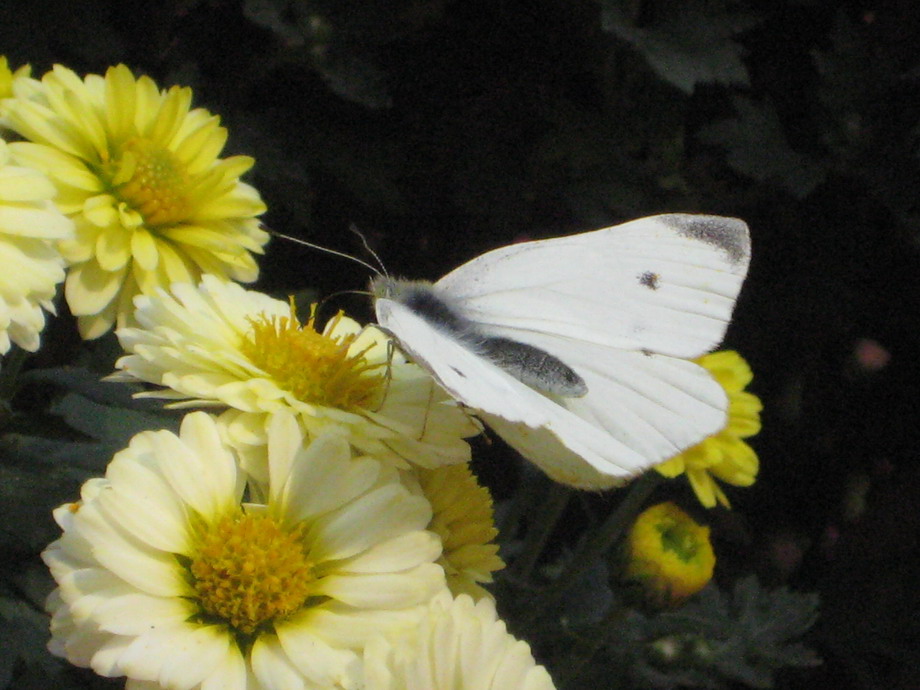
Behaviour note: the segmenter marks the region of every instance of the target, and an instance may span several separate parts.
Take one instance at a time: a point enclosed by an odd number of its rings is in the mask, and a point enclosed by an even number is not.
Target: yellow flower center
[[[285,532],[271,517],[235,514],[221,520],[201,535],[196,557],[192,560],[190,568],[201,609],[207,615],[224,621],[240,633],[251,634],[260,626],[298,611],[308,598],[314,579],[313,564],[307,559],[303,547],[303,526]]]
[[[384,376],[373,371],[381,367],[382,363],[370,364],[365,360],[364,351],[349,355],[349,349],[358,335],[352,334],[335,337],[316,332],[313,316],[301,326],[292,305],[290,317],[263,316],[252,321],[252,329],[240,347],[251,362],[270,375],[280,388],[288,391],[304,402],[347,410],[372,408],[382,392]],[[333,331],[341,315],[335,316],[331,326]]]
[[[662,551],[673,553],[683,563],[688,563],[694,560],[701,546],[699,535],[700,529],[699,525],[685,521],[679,521],[672,518],[664,518],[655,527],[660,536]]]
[[[139,137],[127,141],[121,149],[120,159],[110,162],[109,168],[111,183],[117,195],[132,208],[142,214],[147,227],[163,227],[172,225],[187,218],[190,206],[187,196],[190,180],[185,165],[170,151]]]

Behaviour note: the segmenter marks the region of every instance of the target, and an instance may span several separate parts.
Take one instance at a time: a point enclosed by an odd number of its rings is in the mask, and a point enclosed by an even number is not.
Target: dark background
[[[226,153],[252,154],[258,162],[248,178],[270,207],[264,219],[271,228],[343,251],[363,253],[349,226],[359,227],[392,273],[432,279],[487,249],[518,240],[583,231],[663,211],[693,211],[738,216],[752,226],[753,262],[725,346],[740,350],[756,372],[751,389],[764,400],[763,431],[752,442],[761,459],[761,477],[750,489],[729,489],[734,511],[710,510],[722,577],[755,571],[764,581],[822,594],[822,617],[808,641],[826,660],[822,668],[782,681],[796,687],[920,687],[918,449],[918,343],[920,319],[920,115],[920,11],[915,2],[730,1],[448,0],[81,2],[0,3],[0,50],[14,67],[29,61],[37,77],[57,61],[83,75],[122,62],[166,85],[193,86],[196,104],[219,114],[231,133]],[[279,295],[307,287],[326,293],[367,287],[366,269],[274,239],[263,260],[258,288]],[[65,363],[75,347],[65,315],[53,324],[42,364]],[[486,461],[501,452],[494,445],[478,448],[481,473],[500,500],[517,475]],[[365,299],[344,297],[341,304],[362,319],[369,317]]]

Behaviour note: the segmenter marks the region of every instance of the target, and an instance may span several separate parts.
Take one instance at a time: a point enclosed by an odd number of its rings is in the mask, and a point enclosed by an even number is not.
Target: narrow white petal
[[[319,687],[338,687],[338,681],[351,677],[358,662],[357,654],[349,650],[332,647],[311,632],[309,626],[288,624],[279,626],[277,631],[280,644],[288,658],[306,678]]]
[[[291,661],[284,651],[276,637],[266,635],[262,635],[255,641],[250,656],[253,673],[261,685],[268,690],[301,690],[306,688],[304,676],[301,672]]]
[[[158,550],[174,553],[187,553],[189,536],[188,529],[188,512],[178,496],[166,485],[161,476],[135,461],[123,462],[112,461],[106,474],[112,481],[113,490],[99,496],[100,506],[108,518],[138,539]]]
[[[444,572],[438,565],[429,563],[397,574],[358,575],[335,575],[324,578],[317,583],[316,592],[328,596],[348,605],[363,609],[404,608],[425,602],[444,587]]]
[[[268,427],[268,437],[270,441],[268,447],[269,477],[270,495],[272,502],[281,502],[283,493],[294,463],[295,459],[302,447],[304,439],[299,426],[294,415],[286,410],[271,415]]]
[[[201,626],[195,628],[185,635],[179,636],[173,650],[169,663],[163,665],[158,680],[165,686],[171,688],[193,688],[215,671],[225,665],[228,659],[238,652],[235,640],[222,629],[215,626],[205,627]]]
[[[317,521],[311,529],[312,541],[315,545],[310,555],[317,560],[334,560],[352,557],[376,544],[411,530],[424,529],[431,519],[431,506],[424,497],[410,495],[408,491],[400,485],[389,484],[374,490],[353,501],[328,517]],[[355,529],[355,525],[362,525],[361,530]]]
[[[224,515],[237,498],[234,494],[235,487],[226,480],[233,472],[225,466],[233,464],[233,459],[222,446],[213,447],[213,452],[203,456],[196,453],[172,433],[160,430],[151,436],[154,449],[164,473],[168,479],[173,490],[190,506],[199,514],[209,519]],[[195,415],[204,415],[204,413],[191,413]]]
[[[442,545],[440,539],[435,533],[422,530],[415,530],[376,545],[343,563],[338,570],[342,572],[358,574],[363,573],[376,573],[397,572],[423,563],[435,561],[442,553]]]
[[[380,471],[379,462],[368,459],[352,459],[345,440],[334,436],[323,436],[310,445],[294,466],[283,497],[284,513],[289,519],[296,521],[317,518],[361,496],[377,481]]]
[[[172,627],[187,620],[197,612],[197,607],[186,599],[174,597],[154,597],[134,592],[120,596],[109,596],[96,607],[93,614],[99,625],[105,631],[120,635],[140,635],[151,629],[163,626]]]
[[[78,516],[79,527],[85,538],[93,544],[93,554],[99,563],[127,582],[147,593],[160,596],[185,596],[190,594],[187,582],[183,578],[174,556],[166,553],[154,551],[117,530],[104,519],[94,505],[84,505]]]

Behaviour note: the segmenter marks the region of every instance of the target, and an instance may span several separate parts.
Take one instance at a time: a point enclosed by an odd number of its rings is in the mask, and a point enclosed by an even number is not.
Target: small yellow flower
[[[715,564],[715,556],[709,539],[710,529],[699,524],[672,502],[665,502],[646,509],[637,517],[624,545],[624,562],[623,579],[638,586],[645,600],[656,607],[676,606],[700,590],[711,580]]]
[[[27,141],[11,144],[14,161],[44,171],[58,188],[57,205],[76,222],[76,237],[59,245],[70,266],[64,292],[84,338],[98,338],[116,324],[128,324],[133,298],[138,293],[149,294],[176,281],[196,282],[204,272],[226,280],[253,282],[259,271],[251,253],[260,253],[268,238],[255,218],[266,209],[256,190],[239,179],[254,163],[248,156],[218,157],[228,136],[218,117],[201,108],[191,109],[192,90],[178,87],[162,90],[147,76],[136,78],[125,65],[110,68],[104,76],[91,74],[81,80],[74,72],[58,64],[39,81],[23,78],[12,81],[13,96],[2,101],[3,122]]]
[[[45,321],[44,311],[54,312],[53,300],[59,283],[64,280],[64,260],[55,247],[55,242],[73,236],[73,223],[59,212],[52,202],[56,189],[41,171],[10,164],[9,146],[0,138],[0,268],[0,356],[8,351],[12,342],[29,351],[37,351]]]
[[[703,356],[695,361],[710,372],[726,391],[729,401],[728,422],[723,430],[655,467],[664,477],[673,478],[685,473],[702,506],[712,509],[717,503],[730,508],[729,500],[715,480],[720,480],[732,485],[744,487],[752,485],[756,479],[759,467],[758,457],[752,448],[742,440],[758,433],[761,427],[760,418],[762,403],[757,396],[744,390],[754,376],[746,361],[736,351],[720,351]]]
[[[127,354],[115,364],[122,371],[110,378],[118,380],[146,381],[166,388],[141,395],[174,400],[173,406],[227,407],[220,420],[229,440],[241,456],[244,469],[258,482],[266,483],[265,437],[272,414],[286,410],[295,413],[310,438],[333,426],[362,452],[406,468],[409,462],[430,468],[469,461],[470,449],[463,439],[479,431],[467,416],[422,369],[393,352],[388,336],[373,327],[364,328],[341,314],[331,319],[320,333],[311,319],[301,324],[289,303],[206,275],[199,286],[176,282],[169,293],[161,290],[155,296],[138,296],[136,318],[141,328],[122,328],[116,332]]]
[[[476,600],[492,596],[478,583],[493,582],[492,573],[506,566],[498,554],[498,546],[492,542],[498,533],[494,525],[492,501],[487,489],[479,485],[468,465],[464,463],[430,470],[418,469],[417,475],[422,491],[433,507],[433,520],[427,528],[442,537],[443,553],[438,562],[445,570],[448,585],[454,595],[467,594]]]

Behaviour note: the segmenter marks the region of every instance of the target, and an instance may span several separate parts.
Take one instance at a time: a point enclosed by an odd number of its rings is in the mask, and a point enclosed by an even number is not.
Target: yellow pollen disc
[[[364,352],[349,355],[349,349],[358,335],[352,334],[335,337],[324,335],[315,330],[313,316],[301,326],[292,305],[290,317],[262,317],[252,320],[252,329],[240,347],[251,362],[270,375],[278,386],[290,392],[303,402],[346,410],[366,409],[374,406],[382,392],[384,379],[383,374],[373,371],[381,367],[383,363],[369,364],[364,357]],[[333,321],[332,328],[342,315],[338,313]]]
[[[685,562],[693,561],[701,544],[698,535],[699,526],[693,525],[696,529],[690,529],[685,525],[673,520],[664,520],[656,526],[660,536],[663,550],[672,552],[676,557]]]
[[[192,560],[190,568],[201,608],[206,615],[221,619],[238,632],[250,635],[261,625],[286,616],[300,609],[309,596],[311,584],[314,580],[313,565],[304,554],[302,528],[284,532],[271,517],[236,514],[223,519],[201,536],[197,554]]]
[[[188,218],[190,204],[185,193],[191,183],[185,167],[173,153],[141,138],[135,138],[126,142],[122,148],[120,160],[109,162],[108,168],[115,193],[132,208],[141,214],[148,227],[161,227],[173,225]]]

